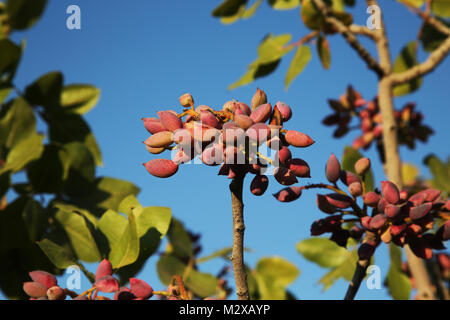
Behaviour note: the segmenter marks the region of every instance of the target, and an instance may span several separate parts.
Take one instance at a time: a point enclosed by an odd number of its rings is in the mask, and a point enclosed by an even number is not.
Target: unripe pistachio
[[[358,175],[362,176],[367,173],[370,169],[371,165],[370,159],[366,158],[361,158],[354,164],[355,171]]]
[[[359,182],[354,182],[350,184],[348,188],[350,193],[353,197],[357,197],[361,195],[362,195],[363,191],[362,184]]]
[[[377,206],[380,199],[379,195],[376,193],[372,191],[366,193],[363,198],[364,203],[370,207],[375,207]]]
[[[272,195],[279,201],[282,202],[289,202],[293,201],[297,199],[301,196],[302,191],[302,187],[287,187]]]
[[[257,89],[257,90],[253,97],[251,101],[251,109],[252,111],[256,109],[259,106],[267,103],[267,98],[266,93],[258,88]]]
[[[183,94],[179,99],[180,102],[183,107],[190,107],[194,106],[194,100],[191,94],[187,93],[185,94]]]

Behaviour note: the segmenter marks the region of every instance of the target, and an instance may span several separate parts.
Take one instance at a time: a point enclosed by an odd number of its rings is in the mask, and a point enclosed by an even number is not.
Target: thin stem
[[[359,260],[357,263],[354,275],[348,287],[344,300],[352,300],[354,299],[367,272],[367,269],[370,264],[370,259],[366,260]],[[367,231],[365,236],[362,243],[369,241],[374,241],[378,246],[379,241],[375,233]]]
[[[244,177],[235,177],[230,184],[230,188],[232,201],[233,225],[233,245],[231,258],[234,274],[237,296],[239,300],[249,300],[249,294],[247,282],[247,276],[244,263],[244,236],[245,226],[244,222],[242,194]]]

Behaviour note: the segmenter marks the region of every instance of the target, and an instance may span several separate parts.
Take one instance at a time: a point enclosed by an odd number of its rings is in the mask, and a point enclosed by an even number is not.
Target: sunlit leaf
[[[285,89],[287,90],[292,81],[300,74],[309,62],[311,59],[311,50],[309,46],[299,46],[293,59],[287,72],[285,80]]]
[[[99,250],[83,216],[74,212],[68,212],[63,210],[59,210],[55,215],[55,218],[64,229],[70,239],[71,245],[77,257],[81,260],[88,262],[97,262],[101,257]]]
[[[280,10],[290,10],[298,7],[299,5],[300,7],[301,0],[269,0],[269,4],[271,5],[273,9]]]
[[[100,90],[94,86],[86,84],[73,84],[64,87],[62,91],[61,100],[61,106],[67,110],[73,112],[80,114],[86,113],[92,109],[97,103],[99,99],[100,95]]]
[[[445,18],[449,18],[450,16],[450,1],[446,0],[434,0],[431,2],[431,6],[432,12],[438,16]]]
[[[134,263],[137,259],[139,255],[140,248],[139,243],[139,239],[137,234],[136,221],[134,215],[131,213],[128,217],[128,223],[125,229],[119,240],[111,247],[111,251],[109,255],[109,259],[114,269],[118,269],[127,265]]]
[[[347,257],[347,250],[334,242],[328,239],[324,238],[310,238],[304,240],[300,242],[296,245],[297,251],[303,255],[306,259],[315,263],[322,267],[336,267],[342,264]]]
[[[73,256],[71,252],[66,248],[62,247],[51,241],[47,239],[38,242],[39,246],[46,255],[55,266],[62,269],[65,269],[72,265],[76,265],[76,260]]]

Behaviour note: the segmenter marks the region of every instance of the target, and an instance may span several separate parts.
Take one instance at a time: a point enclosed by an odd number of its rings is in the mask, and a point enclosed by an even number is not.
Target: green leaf
[[[145,207],[141,212],[134,214],[136,215],[137,233],[140,238],[144,236],[150,229],[154,228],[159,234],[161,240],[168,232],[171,219],[171,212],[170,208],[164,207]]]
[[[329,289],[338,279],[343,278],[348,281],[351,281],[355,270],[357,261],[358,261],[358,257],[357,250],[352,250],[351,252],[347,252],[347,257],[342,264],[334,268],[330,271],[323,277],[319,281],[319,283],[323,284],[323,290]]]
[[[446,192],[450,195],[450,171],[448,167],[434,154],[430,154],[423,161],[426,166],[428,166],[430,171],[433,176],[432,183],[433,187]]]
[[[311,58],[311,50],[309,46],[299,46],[287,72],[285,80],[285,90],[287,90],[292,81],[300,74],[309,62]]]
[[[61,106],[67,110],[80,114],[86,113],[92,109],[97,103],[99,99],[100,95],[100,90],[94,86],[86,84],[73,84],[64,87],[61,97]]]
[[[210,274],[199,272],[193,269],[190,269],[184,282],[186,287],[194,292],[194,294],[202,298],[214,295],[217,290],[217,278]],[[182,276],[185,274],[187,266],[176,257],[170,254],[162,255],[157,264],[157,270],[159,278],[164,285],[168,285],[174,275],[178,275]]]
[[[388,288],[389,294],[396,300],[409,300],[411,292],[411,282],[404,272],[401,271],[402,257],[402,253],[400,248],[393,244],[390,244],[389,247],[391,262],[388,274],[386,280],[386,284]]]
[[[425,1],[426,0],[396,0],[399,2],[407,5],[411,5],[417,8],[419,8],[424,5]]]
[[[109,177],[100,177],[95,180],[91,188],[89,188],[87,193],[79,192],[79,195],[72,195],[71,200],[73,202],[78,206],[87,209],[94,214],[101,215],[105,210],[110,209],[117,211],[122,200],[129,195],[137,195],[140,190],[137,186],[132,183],[127,181]]]
[[[22,216],[28,231],[28,235],[31,241],[35,241],[39,240],[46,230],[48,226],[48,218],[47,214],[42,207],[40,203],[31,198],[26,204],[22,213]]]
[[[446,40],[447,36],[444,34],[436,30],[433,26],[428,23],[425,23],[422,30],[420,34],[420,40],[425,51],[430,52],[434,51],[436,49]],[[448,27],[450,27],[450,22],[444,20],[438,17],[435,18]]]
[[[328,268],[333,267],[337,267],[341,265],[347,257],[347,250],[334,242],[328,239],[324,238],[310,238],[300,242],[296,245],[297,251],[305,257],[306,259],[315,263],[322,267]]]
[[[65,179],[68,177],[70,165],[71,164],[69,155],[65,149],[54,145],[46,145],[40,158],[29,163],[26,169],[28,179],[33,188],[34,191],[40,193],[56,193],[62,190]]]
[[[286,48],[286,44],[288,44],[292,37],[290,34],[284,34],[277,36],[273,36],[272,34],[268,34],[264,39],[259,46],[257,50],[258,54],[258,64],[265,64],[273,62],[278,60],[291,50],[291,48]]]
[[[419,176],[419,168],[413,164],[404,162],[402,165],[402,179],[405,186],[412,186],[416,183]]]
[[[261,4],[263,0],[257,0],[252,6],[246,9],[242,15],[242,18],[247,19],[252,17],[255,13]]]
[[[45,254],[55,266],[61,269],[65,269],[72,265],[75,265],[77,262],[70,251],[63,247],[58,245],[55,243],[47,239],[43,239],[42,241],[37,242],[39,246]]]
[[[234,16],[238,12],[242,5],[246,5],[247,1],[248,0],[224,0],[220,5],[213,10],[212,15],[215,17],[230,17]]]
[[[201,263],[214,259],[218,257],[227,258],[231,255],[232,251],[232,247],[227,247],[216,251],[209,255],[198,259],[196,259],[197,264]]]
[[[36,134],[36,119],[33,111],[30,105],[22,98],[15,99],[2,110],[2,114],[0,114],[0,145],[3,145],[9,149],[22,140]]]
[[[65,156],[70,165],[69,173],[65,185],[65,193],[72,196],[89,194],[91,191],[91,185],[93,185],[95,177],[95,163],[91,153],[87,147],[83,144],[78,142],[74,142],[64,145]]]
[[[260,64],[257,60],[248,66],[248,71],[238,80],[234,83],[229,86],[227,90],[232,90],[238,87],[249,84],[256,79],[262,77],[266,76],[272,73],[278,66],[281,59],[267,64]]]
[[[193,246],[191,238],[188,232],[180,221],[174,218],[173,218],[171,222],[167,236],[172,248],[174,254],[179,257],[184,258],[190,258],[193,253]]]
[[[56,221],[62,226],[70,240],[71,245],[78,259],[88,262],[95,262],[100,260],[101,256],[98,248],[83,216],[74,212],[69,212],[59,209],[55,216]]]
[[[355,173],[356,173],[354,167],[355,163],[361,158],[363,158],[363,155],[357,150],[351,147],[347,146],[346,145],[342,158],[342,170],[349,171]],[[371,169],[365,174],[364,178],[366,186],[366,191],[373,191],[375,186],[374,185],[374,179],[372,169]]]
[[[62,91],[63,81],[63,76],[61,72],[58,71],[54,72],[50,72],[42,76],[36,80],[30,85],[26,87],[25,94],[25,99],[33,105],[38,105],[43,106],[49,108],[56,108],[59,104],[60,96]]]
[[[280,10],[289,10],[294,9],[300,6],[301,0],[269,0],[269,4],[271,5],[273,9]]]
[[[9,39],[2,39],[0,42],[0,78],[8,82],[12,80],[14,76],[22,54],[21,48]]]
[[[128,223],[123,233],[120,238],[111,248],[109,259],[114,269],[118,269],[124,266],[134,263],[138,259],[140,248],[139,243],[139,239],[137,233],[136,220],[132,212],[128,217]]]
[[[448,0],[433,0],[431,3],[431,9],[434,14],[441,17],[445,18],[449,18],[450,16],[450,1]]]
[[[241,6],[238,10],[235,15],[227,17],[222,17],[220,18],[220,22],[226,25],[228,25],[233,23],[239,20],[244,14],[246,10],[245,5],[241,5]]]
[[[18,30],[23,30],[31,27],[38,21],[44,10],[47,2],[46,0],[6,0],[7,12],[9,16],[9,22],[12,28]]]
[[[0,105],[4,102],[9,95],[12,90],[12,86],[9,85],[4,83],[5,84],[0,84]]]
[[[317,39],[317,49],[318,55],[322,64],[322,65],[325,69],[329,69],[330,68],[331,60],[331,55],[328,41],[327,40],[324,36],[320,35],[319,35]]]
[[[272,281],[277,282],[284,286],[288,286],[290,284],[295,281],[299,274],[300,273],[296,266],[284,259],[280,257],[267,257],[259,260],[255,269],[257,273],[266,278]]]
[[[100,149],[91,130],[85,120],[80,115],[76,114],[63,112],[45,112],[44,117],[49,126],[49,130],[50,140],[53,142],[58,142],[64,144],[74,142],[79,142],[84,144],[89,150],[94,158],[97,165],[102,165],[102,158]]]
[[[110,248],[116,246],[122,235],[125,231],[128,223],[126,218],[113,210],[109,209],[102,215],[98,222],[98,227],[100,231],[104,234],[107,239]]]
[[[1,174],[7,171],[17,172],[21,170],[31,161],[35,159],[39,158],[43,151],[43,142],[44,136],[34,133],[28,137],[21,140],[17,143],[13,147],[8,154],[6,160],[6,166],[0,169],[0,174]]]
[[[402,49],[399,55],[396,59],[394,63],[393,69],[393,73],[398,73],[403,72],[418,64],[416,55],[417,53],[416,47],[418,43],[415,41],[411,41]],[[415,91],[421,87],[422,83],[422,78],[419,78],[404,84],[398,85],[394,87],[393,92],[394,96],[400,96],[411,93]]]

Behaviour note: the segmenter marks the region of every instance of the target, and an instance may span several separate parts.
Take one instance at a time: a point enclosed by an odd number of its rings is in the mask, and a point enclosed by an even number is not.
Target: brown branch
[[[450,35],[439,47],[434,50],[424,62],[409,69],[403,72],[390,75],[390,80],[394,86],[400,84],[406,83],[413,80],[421,77],[433,71],[444,59],[450,51]]]
[[[402,162],[398,150],[397,131],[397,127],[394,115],[393,90],[394,84],[391,77],[404,76],[404,73],[394,74],[391,73],[391,63],[388,40],[385,31],[384,22],[381,18],[382,25],[382,29],[377,31],[379,35],[376,43],[380,61],[380,64],[385,71],[387,75],[380,80],[378,89],[380,111],[382,116],[383,128],[383,143],[385,158],[384,170],[388,179],[397,185],[400,190],[403,186],[402,175]],[[409,267],[415,280],[419,299],[435,299],[433,286],[425,265],[424,261],[414,255],[408,245],[405,245],[405,251]],[[378,5],[377,0],[367,0],[368,5]],[[405,71],[406,75],[411,71]]]
[[[351,33],[369,37],[370,38],[375,39],[376,37],[376,33],[372,30],[367,27],[360,25],[353,24],[349,26],[348,27],[348,28]]]
[[[245,226],[244,222],[242,194],[244,177],[235,177],[230,184],[230,188],[232,201],[233,223],[233,240],[232,255],[231,257],[233,268],[236,287],[236,293],[239,300],[249,300],[249,294],[247,282],[247,276],[244,263],[244,236]]]
[[[367,270],[370,264],[370,259],[366,260],[358,260],[354,274],[352,280],[349,285],[345,296],[343,300],[353,300],[355,297],[364,278],[366,276]],[[374,232],[367,231],[362,243],[369,241],[374,241],[378,246],[379,240]]]
[[[354,34],[349,30],[351,29],[330,14],[332,13],[322,0],[313,0],[314,3],[319,11],[321,12],[325,19],[325,21],[335,28],[338,33],[342,34],[345,39],[350,45],[366,63],[370,69],[371,69],[380,77],[384,76],[384,72],[378,63],[370,54],[360,43]]]
[[[319,32],[317,31],[313,31],[303,37],[297,41],[286,46],[285,49],[287,49],[303,45],[303,44],[307,43],[319,35]]]
[[[443,23],[439,20],[432,16],[430,14],[429,2],[427,0],[427,11],[423,11],[418,8],[414,7],[411,3],[409,3],[405,0],[403,3],[412,11],[419,16],[428,24],[432,26],[438,31],[446,35],[450,35],[450,28]]]

